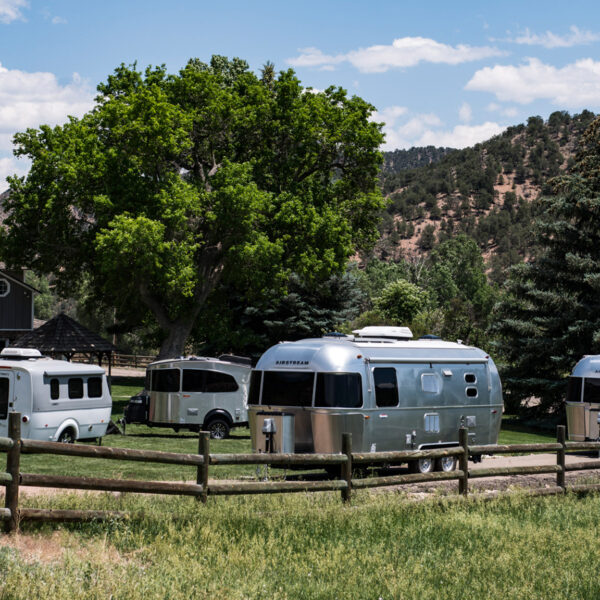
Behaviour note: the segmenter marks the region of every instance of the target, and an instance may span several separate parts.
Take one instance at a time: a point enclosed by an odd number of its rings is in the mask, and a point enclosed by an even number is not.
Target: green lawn
[[[396,493],[359,492],[350,505],[342,505],[338,494],[322,493],[253,497],[211,498],[205,506],[190,498],[114,496],[107,495],[39,497],[40,508],[107,508],[144,511],[144,516],[124,521],[82,525],[48,525],[24,524],[24,533],[9,547],[0,539],[0,598],[19,600],[49,598],[135,600],[241,599],[306,600],[455,600],[596,600],[600,595],[600,552],[596,551],[600,504],[599,497],[528,498],[520,496],[490,501],[453,502],[437,499],[416,502]]]

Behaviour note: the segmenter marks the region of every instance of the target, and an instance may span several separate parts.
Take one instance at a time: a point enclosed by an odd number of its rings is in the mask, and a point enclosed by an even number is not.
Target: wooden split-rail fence
[[[189,454],[50,442],[21,439],[19,413],[10,413],[9,418],[9,437],[0,438],[0,450],[7,453],[6,473],[0,472],[0,485],[6,486],[5,507],[0,509],[0,520],[4,520],[6,533],[18,531],[20,521],[87,521],[123,517],[126,513],[115,511],[39,509],[19,507],[19,489],[25,486],[135,493],[193,496],[205,503],[208,496],[327,491],[339,491],[344,502],[350,501],[353,490],[434,481],[457,480],[459,494],[466,497],[469,492],[469,479],[532,474],[556,474],[556,485],[532,490],[531,494],[542,495],[559,494],[568,491],[582,492],[600,489],[600,484],[566,485],[565,472],[600,468],[597,460],[566,465],[566,453],[570,450],[600,450],[600,442],[566,442],[565,426],[557,427],[557,443],[502,445],[468,445],[468,429],[460,428],[458,447],[432,450],[358,453],[352,451],[352,434],[343,434],[341,454],[210,454],[208,432],[200,432],[198,454]],[[21,473],[20,455],[35,453],[80,457],[195,466],[197,470],[197,483],[181,483]],[[272,465],[286,467],[339,469],[339,479],[311,481],[229,481],[209,480],[209,467],[220,465]],[[369,465],[392,465],[423,458],[435,459],[457,456],[458,468],[450,472],[415,473],[359,478],[360,468]],[[484,454],[508,454],[525,452],[556,452],[556,464],[490,468],[469,470],[468,458]]]

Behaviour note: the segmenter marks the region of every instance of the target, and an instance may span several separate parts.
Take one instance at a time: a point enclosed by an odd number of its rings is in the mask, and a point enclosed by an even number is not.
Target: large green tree
[[[600,119],[595,119],[583,136],[576,163],[571,173],[552,180],[555,195],[544,198],[541,202],[543,211],[535,229],[541,250],[530,262],[513,267],[506,285],[506,295],[496,311],[494,328],[505,363],[504,381],[512,408],[518,409],[523,398],[534,396],[541,398],[540,410],[552,410],[560,407],[565,391],[565,378],[582,355],[600,353],[600,214]]]
[[[342,271],[350,254],[373,243],[383,200],[376,186],[382,136],[380,125],[369,120],[375,108],[356,96],[349,98],[343,89],[332,87],[319,94],[304,88],[291,69],[275,77],[270,64],[259,79],[243,60],[214,56],[208,65],[194,58],[177,74],[169,75],[163,66],[139,72],[135,66],[122,65],[99,87],[95,107],[81,119],[73,119],[58,128],[44,126],[15,135],[15,154],[32,160],[28,176],[10,178],[9,214],[0,241],[0,251],[7,263],[25,265],[40,273],[53,273],[60,293],[73,295],[84,279],[88,290],[100,305],[117,308],[117,321],[131,327],[151,314],[164,333],[160,356],[180,355],[201,309],[216,286],[231,280],[245,289],[249,299],[269,289],[283,289],[292,271],[308,283]]]

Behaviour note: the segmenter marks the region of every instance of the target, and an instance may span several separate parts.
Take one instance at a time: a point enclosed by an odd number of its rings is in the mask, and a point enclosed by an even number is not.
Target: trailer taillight
[[[23,415],[22,420],[23,423],[28,423],[29,421],[29,417],[27,415]]]

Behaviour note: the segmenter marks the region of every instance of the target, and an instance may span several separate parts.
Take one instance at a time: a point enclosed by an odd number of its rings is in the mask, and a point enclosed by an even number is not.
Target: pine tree
[[[542,213],[535,227],[540,250],[530,262],[513,267],[507,282],[505,299],[498,306],[493,331],[497,337],[500,352],[507,364],[503,379],[512,407],[518,409],[522,399],[533,396],[541,398],[540,410],[551,411],[560,409],[565,390],[565,378],[582,355],[600,353],[600,208],[600,119],[596,119],[584,134],[573,172],[553,180],[554,195],[541,200]]]

